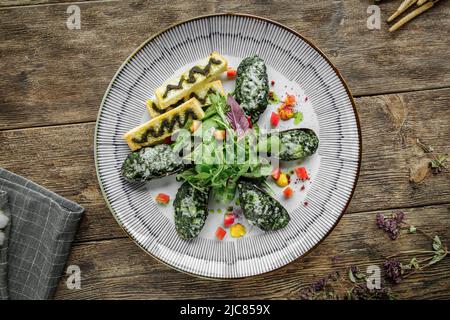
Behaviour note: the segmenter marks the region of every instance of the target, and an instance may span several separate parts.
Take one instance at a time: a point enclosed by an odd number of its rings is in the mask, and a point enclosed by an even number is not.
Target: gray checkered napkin
[[[51,299],[65,266],[68,255],[84,209],[77,204],[64,198],[22,177],[0,168],[0,299]]]

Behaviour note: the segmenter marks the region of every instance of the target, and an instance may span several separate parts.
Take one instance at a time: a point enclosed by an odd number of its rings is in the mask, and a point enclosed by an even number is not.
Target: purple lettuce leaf
[[[231,95],[228,95],[227,99],[227,103],[230,107],[230,111],[226,115],[226,116],[230,123],[232,127],[236,132],[239,137],[243,135],[246,131],[250,129],[249,121],[246,115],[241,107]]]

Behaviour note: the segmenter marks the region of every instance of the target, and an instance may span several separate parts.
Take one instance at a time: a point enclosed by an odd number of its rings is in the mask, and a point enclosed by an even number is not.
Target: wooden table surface
[[[405,234],[393,242],[375,226],[375,213],[406,212],[408,222],[431,234],[438,234],[449,246],[450,208],[450,181],[448,173],[430,174],[420,183],[411,183],[410,179],[424,174],[430,158],[417,144],[417,138],[433,147],[436,153],[450,154],[450,51],[449,47],[450,3],[445,0],[393,35],[387,32],[386,17],[398,7],[399,1],[383,1],[380,6],[383,21],[380,30],[367,30],[366,23],[370,0],[300,1],[145,1],[82,1],[76,3],[81,10],[81,30],[70,30],[66,27],[68,0],[1,0],[0,9],[0,166],[32,180],[82,205],[87,208],[67,263],[80,266],[82,274],[81,289],[68,290],[64,275],[55,295],[56,299],[124,298],[150,299],[175,298],[256,298],[299,299],[299,290],[335,269],[355,264],[360,266],[381,265],[386,257],[401,250],[428,249],[431,243],[425,236]],[[333,232],[310,254],[274,272],[245,280],[213,281],[198,278],[178,272],[160,263],[139,249],[120,228],[108,210],[100,192],[95,171],[93,146],[95,121],[102,97],[112,77],[125,58],[142,42],[163,28],[197,15],[224,12],[250,13],[273,19],[295,29],[318,45],[344,75],[354,95],[361,122],[363,141],[362,167],[355,194],[347,211]],[[396,298],[450,298],[450,259],[446,258],[426,271],[411,276],[392,288]],[[329,258],[335,255],[340,257],[335,263]]]

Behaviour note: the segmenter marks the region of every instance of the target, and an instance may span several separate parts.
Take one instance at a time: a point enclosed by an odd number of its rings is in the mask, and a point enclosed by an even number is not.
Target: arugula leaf
[[[183,148],[188,148],[191,142],[191,134],[188,130],[184,130],[182,129],[177,131],[177,134],[175,142],[171,145],[172,149],[176,152],[180,152]]]
[[[227,105],[226,100],[224,96],[218,93],[217,93],[209,95],[211,102],[211,107],[214,107],[216,112],[219,116],[222,121],[222,123],[227,130],[228,131],[232,131],[232,129],[229,123],[229,121],[226,115],[230,110],[229,106]]]
[[[270,163],[265,159],[257,159],[257,145],[255,139],[255,131],[244,128],[249,125],[246,116],[244,125],[242,114],[240,114],[240,107],[232,106],[232,111],[226,104],[225,97],[217,94],[209,96],[212,103],[210,107],[212,111],[208,111],[209,117],[202,122],[201,130],[197,130],[194,135],[202,138],[201,143],[195,147],[194,151],[189,155],[189,159],[193,160],[196,165],[192,168],[178,174],[177,178],[188,182],[196,188],[211,188],[213,197],[224,204],[234,199],[238,181],[241,177],[252,178],[259,178],[269,176],[272,170]],[[227,139],[226,143],[217,143],[212,133],[216,129],[223,129],[227,130]],[[232,124],[238,126],[246,130],[242,136],[238,137],[232,127]],[[236,155],[231,159],[226,159],[231,150],[236,151],[230,154]],[[226,115],[232,113],[231,117]]]
[[[211,117],[215,115],[217,115],[217,111],[215,106],[216,105],[212,104],[205,110],[205,116],[204,114],[203,121],[204,121]]]

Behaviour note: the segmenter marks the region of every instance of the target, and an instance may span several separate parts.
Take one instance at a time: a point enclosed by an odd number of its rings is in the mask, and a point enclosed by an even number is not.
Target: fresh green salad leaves
[[[188,156],[195,163],[194,167],[179,174],[177,179],[189,182],[192,186],[203,189],[210,188],[216,200],[226,203],[234,199],[239,177],[258,178],[269,176],[272,170],[271,164],[265,159],[257,158],[257,145],[254,131],[248,130],[239,118],[245,113],[240,112],[238,103],[233,105],[233,111],[228,104],[225,98],[219,94],[210,95],[212,104],[206,111],[206,115],[199,130],[195,131],[194,136],[202,135],[200,142]],[[218,141],[213,134],[217,130],[226,130],[226,140]],[[246,129],[237,132],[232,128]],[[233,148],[232,152],[227,152],[227,148]],[[229,159],[229,155],[234,156]]]

